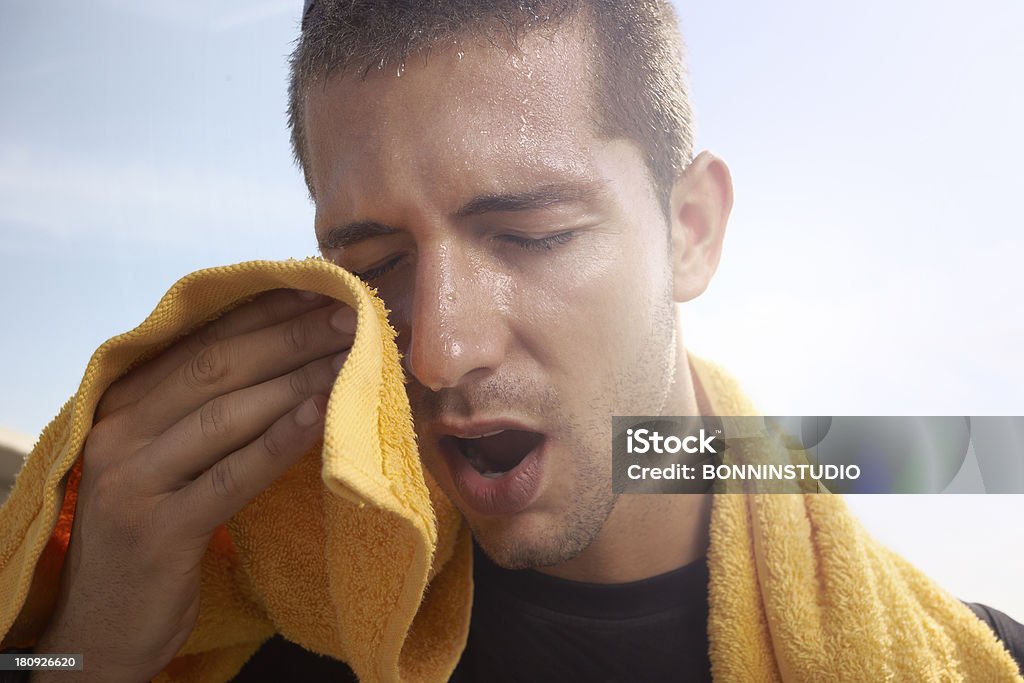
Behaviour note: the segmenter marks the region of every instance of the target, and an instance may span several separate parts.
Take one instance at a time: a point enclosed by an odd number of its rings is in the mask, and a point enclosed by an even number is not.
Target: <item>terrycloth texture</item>
[[[984,682],[1021,681],[1016,664],[986,624],[917,569],[873,539],[848,510],[841,497],[829,494],[722,494],[714,497],[710,528],[708,629],[713,678],[717,681],[808,683],[902,681]],[[754,410],[732,379],[710,364],[698,363],[695,371],[716,415],[754,415]]]
[[[174,286],[142,326],[103,345],[91,359],[78,393],[42,435],[0,516],[0,626],[5,646],[32,644],[49,617],[74,509],[77,469],[73,469],[103,390],[129,367],[240,301],[266,290],[287,287],[318,291],[352,304],[360,315],[354,348],[331,394],[322,449],[310,454],[217,533],[204,560],[201,613],[194,633],[158,681],[227,681],[275,630],[310,649],[346,660],[364,681],[442,681],[454,667],[466,638],[472,595],[469,534],[457,513],[422,471],[416,453],[398,358],[381,304],[356,278],[322,261],[301,262],[255,262],[194,273]],[[866,534],[836,495],[721,494],[714,500],[709,553],[710,651],[713,673],[719,681],[1021,681],[1012,660],[988,628],[965,607]],[[750,415],[754,411],[730,378],[713,366],[691,358],[706,408],[717,415]]]
[[[350,304],[358,311],[358,328],[353,347],[332,392],[326,415],[323,448],[312,452],[235,517],[214,539],[204,559],[200,616],[191,637],[158,681],[225,681],[234,675],[265,639],[276,631],[312,650],[346,660],[363,681],[437,681],[447,678],[464,646],[471,604],[471,545],[458,513],[421,471],[398,355],[382,304],[360,280],[325,261],[255,262],[197,272],[176,283],[141,326],[104,344],[91,358],[78,392],[45,431],[29,457],[0,516],[0,628],[6,647],[34,643],[50,614],[73,517],[77,477],[72,471],[65,501],[63,480],[78,458],[102,392],[129,367],[237,303],[269,289],[292,288],[317,291]]]

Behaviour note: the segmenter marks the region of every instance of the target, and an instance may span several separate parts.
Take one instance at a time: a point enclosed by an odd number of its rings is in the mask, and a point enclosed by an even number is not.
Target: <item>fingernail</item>
[[[319,422],[322,416],[316,402],[315,398],[311,397],[304,402],[296,413],[295,419],[298,424],[303,427],[310,427]]]
[[[320,296],[318,293],[310,291],[301,290],[297,290],[297,294],[299,298],[305,301],[312,301],[316,299]]]
[[[339,332],[346,334],[353,334],[356,329],[356,315],[354,310],[348,306],[344,306],[333,313],[330,318],[330,323],[333,328]]]
[[[335,356],[332,360],[331,366],[335,372],[340,372],[348,356],[348,350]]]

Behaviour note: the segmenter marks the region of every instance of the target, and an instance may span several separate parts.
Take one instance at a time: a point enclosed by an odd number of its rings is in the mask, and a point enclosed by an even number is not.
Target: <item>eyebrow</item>
[[[559,205],[587,203],[600,194],[603,184],[554,183],[542,185],[522,192],[479,195],[459,208],[454,215],[458,219],[490,213],[507,212],[523,212],[551,208]],[[356,221],[329,230],[319,244],[321,250],[344,248],[371,238],[400,232],[398,228],[374,221]]]
[[[488,194],[479,196],[469,201],[458,210],[455,215],[460,218],[494,212],[518,212],[549,208],[562,204],[585,203],[593,199],[600,192],[600,185],[573,183],[555,183],[539,186],[523,192],[504,194]]]

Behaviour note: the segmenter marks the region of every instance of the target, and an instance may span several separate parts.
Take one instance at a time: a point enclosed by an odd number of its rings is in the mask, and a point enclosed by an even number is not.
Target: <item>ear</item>
[[[730,171],[724,161],[708,152],[702,152],[676,180],[670,199],[674,297],[677,302],[685,302],[694,299],[706,289],[716,271],[720,258],[726,228],[733,202],[733,191]]]

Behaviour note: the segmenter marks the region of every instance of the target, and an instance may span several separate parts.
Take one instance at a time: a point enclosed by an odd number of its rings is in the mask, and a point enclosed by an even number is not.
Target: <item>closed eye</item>
[[[362,272],[353,272],[354,275],[365,281],[373,280],[382,276],[395,268],[403,258],[401,254],[382,264]]]
[[[528,238],[517,235],[509,234],[501,235],[497,238],[503,241],[508,242],[526,250],[533,251],[538,251],[549,250],[557,246],[565,244],[572,240],[575,236],[575,231],[566,231],[541,238]]]

